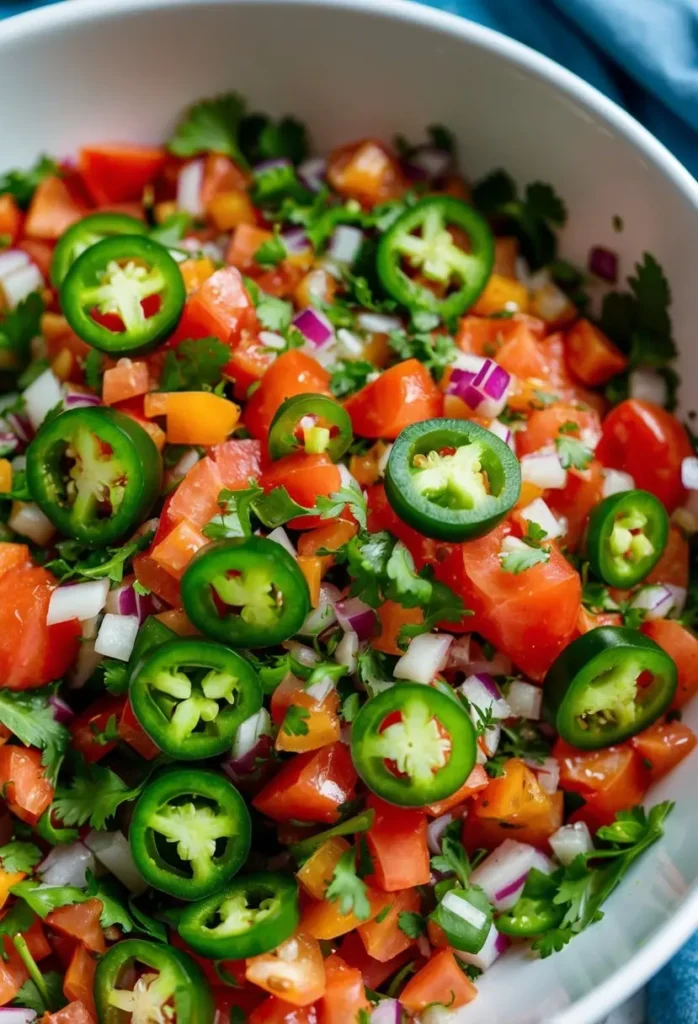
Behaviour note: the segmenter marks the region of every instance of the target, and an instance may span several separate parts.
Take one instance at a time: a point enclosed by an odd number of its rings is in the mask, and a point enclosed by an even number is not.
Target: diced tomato
[[[380,920],[367,921],[358,927],[358,932],[367,953],[376,960],[383,962],[391,961],[411,945],[413,941],[399,928],[399,915],[404,912],[418,912],[421,906],[421,900],[417,889],[407,889],[390,895],[389,909],[385,916],[379,914]]]
[[[148,553],[143,553],[133,557],[133,570],[139,582],[159,598],[172,607],[181,607],[181,601],[179,583],[173,576],[152,559]]]
[[[200,197],[204,207],[208,206],[215,197],[233,190],[245,189],[249,181],[249,176],[242,171],[229,157],[218,153],[208,153],[205,158],[204,171]]]
[[[262,1003],[253,1010],[248,1019],[248,1024],[317,1024],[317,1015],[314,1007],[299,1007],[273,996],[268,996]],[[219,1024],[228,1024],[228,1017]]]
[[[681,481],[681,466],[683,459],[694,454],[684,427],[673,415],[655,404],[630,398],[613,408],[603,423],[602,437],[595,454],[605,466],[623,470],[632,476],[637,487],[654,493],[671,512],[685,500],[686,492]]]
[[[377,614],[380,630],[379,634],[370,642],[373,648],[382,652],[394,655],[402,655],[405,651],[399,646],[400,632],[405,625],[417,625],[423,623],[424,615],[420,607],[408,608],[397,602],[386,600],[377,608]]]
[[[640,630],[666,651],[676,664],[678,675],[678,686],[671,706],[674,710],[683,707],[698,690],[698,639],[677,621],[668,619],[645,621]]]
[[[363,437],[393,439],[408,425],[442,415],[443,397],[427,369],[415,359],[409,359],[386,370],[375,380],[346,400],[345,407],[351,417],[354,431]]]
[[[426,565],[436,565],[442,563],[454,548],[450,545],[426,537],[402,521],[393,510],[387,499],[384,486],[381,484],[370,487],[367,492],[368,516],[368,529],[373,532],[387,530],[403,542],[413,556],[416,565],[419,570]],[[450,623],[448,629],[453,628]]]
[[[550,508],[559,517],[565,517],[568,525],[564,540],[568,547],[574,550],[581,540],[590,514],[595,505],[601,500],[604,479],[602,464],[597,460],[593,460],[585,470],[569,469],[565,487],[560,489],[551,489],[545,493],[545,499]]]
[[[581,602],[581,582],[578,574],[553,543],[551,547],[549,562],[536,565],[517,575],[505,571],[499,556],[503,540],[510,532],[510,526],[505,522],[483,537],[453,547],[452,552],[436,569],[437,577],[452,587],[462,598],[466,607],[476,614],[466,620],[468,629],[482,633],[485,638],[506,654],[528,675],[535,679],[540,679],[573,635]]]
[[[594,751],[577,750],[558,738],[552,753],[560,763],[560,786],[564,789],[580,793],[588,802],[572,815],[572,820],[585,820],[592,831],[603,825],[610,824],[619,810],[630,808],[641,803],[648,787],[649,775],[640,758],[628,743]]]
[[[435,818],[447,813],[486,788],[490,780],[483,766],[476,765],[462,786],[448,798],[425,807],[426,814]]]
[[[424,811],[393,806],[371,793],[367,802],[367,807],[374,810],[375,817],[372,826],[365,834],[374,867],[374,874],[369,881],[385,891],[391,892],[427,884],[430,877],[430,858],[427,843],[427,821]]]
[[[106,370],[103,379],[102,399],[105,405],[112,405],[138,396],[148,392],[150,385],[148,364],[142,361],[132,361],[128,359],[120,359],[115,367]]]
[[[96,962],[82,943],[75,946],[74,952],[63,981],[63,991],[66,998],[70,1001],[80,1001],[96,1019],[97,1015],[93,993]]]
[[[73,621],[57,626],[47,626],[46,620],[51,594],[56,584],[55,579],[44,568],[18,567],[4,573],[0,578],[0,686],[18,690],[43,686],[65,674],[77,655],[80,630]]]
[[[290,674],[278,685],[271,698],[271,712],[273,721],[280,727],[275,744],[276,749],[288,752],[298,752],[315,750],[338,741],[340,736],[339,705],[339,695],[333,687],[323,700],[319,701],[306,691],[304,682]],[[304,721],[306,728],[300,735],[285,732],[282,726],[283,721],[288,709],[291,705],[306,709],[308,716]]]
[[[74,200],[66,184],[61,178],[52,176],[44,179],[37,188],[31,201],[24,226],[24,232],[28,237],[54,241],[59,238],[66,229],[85,215],[86,209]]]
[[[131,703],[127,699],[118,723],[118,732],[122,740],[130,746],[142,757],[146,760],[151,761],[160,754],[160,750],[153,742],[144,730],[134,715]]]
[[[525,429],[516,434],[517,453],[521,456],[537,451],[553,444],[560,435],[560,428],[568,424],[574,424],[577,429],[573,431],[569,429],[564,432],[578,437],[581,431],[588,431],[598,436],[601,428],[599,418],[595,412],[578,408],[573,405],[560,403],[541,410],[536,410],[531,414]]]
[[[300,754],[285,763],[274,777],[257,795],[252,802],[258,811],[277,821],[299,820],[334,823],[339,815],[339,807],[353,796],[357,778],[347,747],[339,741],[317,751]]]
[[[325,968],[322,954],[317,940],[301,932],[284,942],[273,951],[247,959],[246,979],[274,995],[282,995],[285,1001],[298,1006],[307,1006],[321,998],[325,990]]]
[[[251,397],[246,407],[244,416],[245,424],[252,435],[259,440],[266,440],[272,420],[279,406],[289,397],[306,393],[329,394],[329,374],[317,361],[297,348],[282,354],[276,359],[265,373],[258,388]]]
[[[0,1006],[5,1006],[13,1000],[17,995],[22,986],[28,978],[28,973],[22,964],[18,964],[0,959]]]
[[[333,566],[334,560],[331,555],[317,556],[318,550],[336,551],[355,535],[357,528],[356,523],[341,519],[327,521],[310,531],[303,534],[299,537],[297,547],[299,556],[304,558],[321,557],[323,575]]]
[[[41,1024],[95,1024],[96,1019],[85,1004],[80,1001],[76,1001],[69,1004],[65,1007],[53,1014],[46,1013],[41,1019]]]
[[[261,380],[267,370],[277,357],[276,353],[262,345],[256,338],[249,336],[244,336],[233,352],[230,360],[223,369],[224,375],[234,380],[234,395],[239,400],[245,400],[250,386]]]
[[[0,576],[13,569],[20,567],[30,567],[31,562],[28,545],[24,544],[8,542],[4,542],[0,544]]]
[[[10,895],[10,889],[25,878],[25,872],[8,872],[0,867],[0,908],[4,907]],[[7,818],[9,823],[9,827],[7,831],[7,836],[8,842],[11,837],[13,832],[13,823],[8,813]]]
[[[9,192],[0,196],[0,237],[3,236],[7,239],[9,238],[9,245],[12,247],[18,238],[23,224],[23,215],[14,198]]]
[[[594,387],[604,384],[613,376],[624,371],[627,365],[627,359],[605,334],[586,319],[579,319],[565,334],[565,348],[567,364],[573,375],[585,385]]]
[[[501,776],[490,780],[488,786],[478,794],[464,823],[464,842],[469,850],[482,846],[492,850],[505,839],[510,838],[533,845],[541,849],[547,849],[547,839],[561,826],[563,812],[562,793],[548,794],[542,789],[534,772],[518,759],[511,759],[506,762]]]
[[[179,267],[185,286],[187,297],[195,292],[215,273],[216,267],[210,257],[203,257],[197,258],[193,257],[179,263]]]
[[[116,748],[118,742],[116,739],[105,742],[102,736],[111,722],[115,725],[123,713],[126,701],[126,697],[104,694],[74,718],[70,726],[72,748],[90,763],[97,762]]]
[[[168,519],[173,522],[187,520],[193,525],[200,528],[207,524],[219,511],[218,498],[224,486],[219,466],[214,459],[207,457],[202,459],[190,469],[173,494],[168,507]],[[158,545],[156,539],[153,546],[154,551]]]
[[[46,924],[53,929],[64,935],[77,939],[90,951],[102,954],[106,951],[106,946],[100,920],[103,909],[102,901],[96,898],[92,898],[83,903],[64,906],[50,912],[46,918]]]
[[[272,232],[251,224],[243,223],[236,226],[232,234],[226,257],[226,262],[245,272],[258,267],[255,260],[255,256],[259,248],[266,242],[270,241],[273,237]]]
[[[643,765],[650,774],[652,784],[671,772],[676,765],[693,750],[696,744],[696,736],[690,728],[680,721],[674,721],[666,724],[659,722],[630,739],[631,745],[642,759]]]
[[[358,1021],[360,1011],[366,1010],[369,1005],[366,995],[364,983],[360,971],[351,967],[336,954],[332,954],[325,962],[326,982],[325,993],[318,1004],[318,1024],[348,1024],[348,1022]]]
[[[524,284],[512,277],[507,277],[494,272],[490,276],[484,289],[472,307],[472,314],[485,317],[498,314],[510,308],[514,308],[521,312],[526,313],[529,307],[529,294],[528,289]]]
[[[344,913],[338,901],[310,900],[303,910],[301,921],[301,929],[319,940],[330,941],[346,934],[360,926],[364,921],[369,922],[381,914],[391,902],[391,896],[368,886],[366,893],[370,910],[367,918],[360,918],[352,911]]]
[[[343,837],[331,837],[315,850],[296,873],[298,880],[306,892],[315,899],[319,901],[323,899],[329,882],[338,863],[342,856],[350,850],[350,845]]]
[[[343,146],[333,151],[329,160],[327,177],[332,187],[344,197],[356,199],[364,205],[369,207],[401,196],[407,188],[407,183],[403,175],[399,164],[382,142],[372,139],[367,139]]]
[[[189,563],[198,550],[210,542],[194,524],[185,519],[178,523],[159,545],[151,550],[150,555],[153,561],[177,580],[181,579]]]
[[[300,505],[306,508],[313,508],[318,496],[328,496],[338,491],[341,486],[341,476],[338,466],[334,464],[326,454],[307,454],[301,451],[283,457],[277,460],[264,470],[259,481],[261,487],[267,492],[277,487],[285,487],[290,497]],[[322,525],[323,521],[319,516],[297,516],[288,523],[291,529],[308,529]]]
[[[440,1003],[452,1010],[465,1005],[477,998],[477,989],[459,967],[454,955],[450,948],[433,953],[427,964],[410,979],[400,995],[400,1003],[411,1013],[418,1013],[431,1004]]]
[[[672,525],[670,528],[667,545],[658,562],[646,578],[646,583],[662,583],[687,588],[689,583],[689,545],[683,534],[676,526]]]
[[[47,939],[41,920],[37,916],[29,928],[21,932],[26,942],[29,952],[34,960],[39,962],[49,956],[53,951]],[[19,967],[23,964],[10,935],[4,935],[3,939],[4,953],[5,958]]]
[[[148,416],[161,414],[159,411],[163,406],[167,421],[166,434],[168,442],[175,444],[211,446],[224,442],[237,424],[240,416],[240,408],[233,402],[212,392],[192,391],[190,392],[173,392],[154,396],[150,394],[146,396],[144,408]]]
[[[297,563],[307,583],[311,604],[313,608],[317,607],[319,603],[323,561],[322,557],[311,557],[297,556]]]
[[[519,336],[521,324],[539,341],[544,335],[547,328],[543,321],[525,314],[516,313],[513,317],[504,319],[479,317],[469,314],[460,319],[456,342],[464,352],[496,359],[499,363],[499,354],[502,348],[510,338]],[[547,377],[547,364],[541,364],[535,359],[533,366],[544,369],[542,377]],[[528,372],[528,364],[522,364],[524,369],[520,376],[539,376],[539,374]]]
[[[373,990],[378,989],[386,979],[394,975],[410,958],[412,954],[409,946],[390,960],[382,961],[374,959],[367,951],[358,933],[354,931],[346,935],[342,940],[337,951],[339,955],[351,966],[357,968],[361,973],[365,986]]]
[[[209,457],[213,458],[220,471],[224,487],[231,490],[246,489],[251,481],[255,481],[259,478],[261,471],[261,445],[259,441],[250,439],[228,440],[211,448],[209,452]]]
[[[19,818],[31,825],[35,825],[41,815],[52,803],[54,795],[54,788],[46,777],[41,753],[38,749],[6,744],[0,747],[0,788],[3,792],[9,809]]]
[[[84,181],[97,204],[114,203],[141,199],[144,188],[154,179],[163,168],[167,158],[165,150],[161,148],[121,144],[106,144],[82,148],[79,157],[79,168]]]
[[[33,238],[25,237],[17,244],[17,247],[27,253],[40,270],[46,281],[50,280],[49,279],[54,247],[53,241],[46,241]],[[83,344],[84,351],[89,351],[89,347]],[[74,348],[80,347],[79,339]],[[71,351],[74,345],[70,344]]]
[[[234,344],[238,342],[244,331],[255,333],[258,328],[255,308],[244,286],[240,272],[237,268],[230,266],[220,269],[206,279],[199,289],[188,297],[176,337],[187,337],[202,338],[212,336],[227,344]]]

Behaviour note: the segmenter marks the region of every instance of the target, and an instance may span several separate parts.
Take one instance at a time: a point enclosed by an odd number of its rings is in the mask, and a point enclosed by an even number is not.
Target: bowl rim
[[[698,182],[671,152],[637,120],[594,86],[545,55],[495,30],[454,14],[406,0],[205,0],[209,6],[261,6],[331,7],[409,23],[462,39],[509,62],[552,86],[578,103],[621,136],[665,177],[675,189],[698,210]],[[697,878],[680,907],[624,965],[599,986],[555,1015],[549,1024],[594,1024],[641,988],[692,935],[698,926],[698,882]],[[196,6],[202,0],[63,0],[0,20],[0,49],[36,33],[43,34],[56,28],[94,21],[107,21],[127,13],[144,13],[161,9]]]

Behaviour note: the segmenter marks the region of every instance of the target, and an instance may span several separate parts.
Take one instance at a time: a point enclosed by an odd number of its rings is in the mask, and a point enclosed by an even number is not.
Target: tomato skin
[[[215,461],[206,456],[191,468],[168,500],[166,514],[161,515],[161,522],[172,523],[172,527],[165,532],[169,533],[174,524],[186,519],[195,526],[200,528],[207,524],[219,511],[218,497],[223,487],[222,475]],[[152,550],[156,549],[166,536],[156,536],[153,541]]]
[[[54,788],[47,779],[41,761],[42,754],[38,749],[6,744],[0,747],[0,789],[5,786],[5,797],[10,811],[29,824],[34,825],[53,800]]]
[[[681,587],[688,588],[690,571],[689,560],[689,545],[682,532],[675,526],[671,524],[667,545],[658,562],[646,578],[646,583],[663,583]]]
[[[145,732],[136,718],[131,705],[130,700],[126,700],[118,725],[118,731],[121,739],[130,746],[147,761],[151,761],[160,754],[160,750]]]
[[[388,978],[394,974],[411,958],[412,952],[409,946],[392,958],[385,961],[378,961],[368,953],[358,933],[354,931],[346,935],[342,940],[337,951],[339,956],[350,966],[358,969],[362,976],[365,986],[375,990]]]
[[[388,913],[380,921],[372,920],[360,925],[357,930],[367,953],[376,960],[382,962],[392,961],[412,945],[413,941],[399,928],[399,915],[403,912],[417,912],[421,905],[421,899],[417,889],[407,889],[396,893],[390,897]]]
[[[345,407],[352,420],[354,432],[364,437],[394,439],[404,427],[414,423],[440,416],[443,408],[443,396],[426,368],[415,359],[409,359],[386,370],[374,381],[346,400]]]
[[[347,144],[333,151],[329,160],[327,175],[329,181],[333,188],[345,197],[356,199],[364,205],[370,207],[387,200],[397,198],[403,194],[407,186],[399,164],[382,142],[372,139],[366,139]]]
[[[676,721],[666,724],[659,722],[633,737],[630,741],[631,746],[643,760],[643,764],[650,774],[650,781],[654,783],[668,774],[693,750],[696,744],[696,737],[692,730],[682,722]]]
[[[244,332],[257,333],[258,324],[254,305],[244,286],[240,272],[236,267],[229,266],[218,270],[203,282],[199,289],[187,298],[181,321],[177,329],[177,338],[193,337],[198,338],[213,336],[226,344],[237,344]]]
[[[266,998],[261,1004],[254,1009],[248,1019],[249,1024],[317,1024],[318,1020],[316,1011],[313,1006],[305,1007],[297,1007],[272,995]],[[229,1016],[220,1021],[216,1020],[215,1024],[228,1024]]]
[[[50,912],[46,918],[46,924],[62,934],[79,940],[90,951],[102,954],[106,951],[106,945],[100,921],[100,916],[104,907],[100,899],[93,898],[82,903],[60,907]]]
[[[362,926],[362,921],[352,910],[346,915],[336,901],[318,900],[311,899],[304,908],[301,920],[301,930],[319,940],[332,941]],[[365,923],[371,923],[390,903],[391,896],[368,886],[367,893],[370,913]]]
[[[341,488],[341,475],[339,469],[325,453],[309,455],[301,451],[283,457],[264,470],[259,481],[261,487],[267,492],[276,487],[285,487],[290,497],[300,505],[307,508],[313,508],[319,495],[328,496]],[[297,516],[287,524],[292,529],[310,529],[323,525],[327,521],[318,516]]]
[[[273,418],[280,405],[288,398],[303,393],[329,394],[329,373],[314,359],[297,348],[284,353],[276,359],[266,371],[257,390],[252,395],[246,407],[244,417],[245,425],[254,438],[265,441]]]
[[[292,705],[307,709],[309,717],[305,721],[308,730],[301,735],[289,735],[280,729],[277,735],[275,746],[277,750],[301,752],[317,749],[339,740],[340,734],[340,722],[338,717],[339,696],[334,687],[323,700],[319,702],[305,691],[305,683],[291,674],[276,687],[271,699],[271,716],[276,725],[281,726],[288,708]]]
[[[181,607],[181,601],[179,581],[174,578],[145,552],[133,557],[133,570],[139,582],[172,608]]]
[[[454,1009],[467,1004],[477,997],[477,989],[459,967],[454,955],[450,948],[433,953],[427,964],[410,979],[400,995],[400,1003],[411,1013],[418,1013],[434,1002],[442,1003]]]
[[[246,979],[274,995],[282,994],[285,1002],[301,1007],[308,1006],[323,996],[325,989],[325,967],[320,947],[316,939],[299,931],[271,952],[247,959]]]
[[[82,1001],[75,1001],[70,1003],[64,1008],[53,1014],[46,1013],[41,1019],[40,1024],[95,1024],[96,1017],[93,1017],[87,1006]]]
[[[671,705],[671,709],[681,709],[698,690],[698,639],[677,621],[668,619],[645,621],[640,630],[653,640],[669,654],[676,664],[678,672],[678,683],[676,693]]]
[[[564,539],[569,548],[576,549],[582,539],[588,518],[593,508],[601,499],[604,479],[602,465],[598,460],[593,460],[585,470],[569,470],[565,487],[561,489],[546,491],[545,499],[550,508],[558,517],[563,516],[567,519],[567,530]]]
[[[325,962],[326,982],[325,993],[318,1005],[318,1024],[346,1024],[357,1019],[361,1010],[367,1010],[369,1004],[366,996],[364,983],[360,971],[351,967],[336,954],[332,954]]]
[[[82,635],[80,623],[76,620],[69,620],[62,623],[53,624],[47,627],[47,647],[41,675],[43,679],[55,680],[66,674],[76,660]]]
[[[605,383],[613,376],[623,371],[627,366],[628,360],[604,333],[586,319],[579,319],[567,332],[565,338],[565,351],[568,368],[575,377],[587,386],[595,387]]]
[[[464,823],[463,842],[470,851],[480,845],[492,850],[507,837],[533,845],[542,850],[548,850],[547,840],[562,824],[563,809],[561,793],[549,794],[542,789],[534,772],[519,759],[513,758],[506,762],[502,775],[491,780],[486,788],[478,794]]]
[[[586,798],[586,804],[572,815],[571,821],[585,820],[592,832],[602,825],[610,824],[619,810],[628,809],[642,802],[649,783],[649,775],[640,758],[629,743],[594,751],[580,751],[558,738],[553,749],[553,756],[559,760],[561,769],[560,782],[561,788],[579,793]]]
[[[476,613],[463,621],[467,630],[482,633],[485,638],[506,654],[528,675],[535,680],[542,679],[555,658],[573,636],[581,603],[581,582],[578,574],[555,546],[551,546],[549,562],[535,566],[516,576],[503,570],[499,554],[503,540],[511,531],[511,525],[505,522],[485,536],[453,547],[446,559],[435,567],[437,577],[450,586],[462,597],[466,608],[472,609]]]
[[[601,429],[599,417],[595,412],[578,408],[570,404],[559,403],[544,409],[535,410],[531,415],[525,429],[516,434],[516,449],[519,456],[532,453],[553,444],[560,433],[560,428],[565,424],[574,423],[578,428],[572,436],[579,436],[580,431],[590,431],[598,436]]]
[[[234,379],[234,397],[239,400],[244,400],[251,385],[262,379],[266,371],[275,360],[276,356],[274,352],[264,348],[254,337],[243,337],[233,352],[230,360],[223,369],[223,375]]]
[[[125,696],[112,696],[106,693],[72,720],[70,727],[72,748],[84,757],[88,763],[96,763],[117,747],[117,739],[103,744],[98,742],[98,734],[105,731],[110,719],[114,718],[118,721],[123,713],[126,702]]]
[[[65,997],[70,1001],[77,1001],[82,1002],[96,1020],[97,1016],[93,993],[94,978],[96,967],[96,962],[81,942],[75,948],[64,978],[63,989]]]
[[[670,513],[684,501],[687,493],[681,482],[681,464],[684,458],[692,456],[693,451],[684,427],[673,415],[655,404],[630,398],[613,408],[603,423],[601,440],[595,454],[605,466],[627,471],[634,479],[635,487],[652,492],[663,502]]]
[[[346,746],[339,742],[314,751],[298,755],[284,764],[280,770],[258,794],[252,802],[256,809],[276,821],[281,822],[293,820],[334,823],[338,819],[340,805],[353,797],[356,783],[358,778]]]
[[[116,145],[103,145],[84,148],[80,151],[79,166],[82,177],[88,189],[98,204],[116,203],[141,200],[143,190],[162,169],[167,159],[164,149],[120,144]]]
[[[452,810],[487,787],[489,783],[489,777],[482,765],[476,765],[459,790],[443,800],[426,807],[425,811],[430,816],[436,818]]]
[[[385,891],[391,892],[427,884],[430,878],[430,862],[427,844],[427,826],[426,815],[423,811],[394,807],[373,794],[368,797],[367,807],[374,810],[374,822],[365,835],[373,863],[375,873],[367,880]]]

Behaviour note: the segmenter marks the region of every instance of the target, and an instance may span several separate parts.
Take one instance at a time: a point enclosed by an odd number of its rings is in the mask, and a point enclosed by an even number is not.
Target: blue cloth
[[[698,177],[698,0],[430,0],[431,5],[466,17],[518,39],[569,68],[630,111],[673,151],[691,172]],[[650,983],[648,997],[648,1024],[698,1024],[698,935]],[[41,6],[46,0],[30,0],[8,3],[0,0],[0,17]]]

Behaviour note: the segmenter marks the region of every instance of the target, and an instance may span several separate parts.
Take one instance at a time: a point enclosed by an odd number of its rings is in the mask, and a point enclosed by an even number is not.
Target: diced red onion
[[[593,246],[590,250],[588,260],[588,268],[591,273],[605,281],[612,283],[616,283],[618,276],[618,258],[617,254],[606,248],[601,246]]]
[[[604,468],[602,472],[603,474],[602,497],[605,498],[626,491],[635,489],[635,482],[633,477],[624,471],[608,468]]]
[[[467,664],[467,671],[471,674],[489,674],[494,676],[503,675],[511,675],[512,671],[512,661],[501,652],[497,651],[491,660],[472,661]]]
[[[68,846],[57,846],[52,849],[38,867],[37,872],[44,884],[54,886],[73,885],[81,888],[86,885],[87,879],[86,874],[88,870],[94,873],[95,869],[95,862],[92,852],[81,842],[76,842]]]
[[[332,325],[325,315],[315,309],[307,308],[298,313],[293,320],[293,324],[303,335],[309,343],[316,347],[321,347],[328,343],[334,336],[334,330]]]
[[[306,233],[302,227],[285,228],[281,233],[281,240],[288,254],[295,255],[301,254],[310,249],[310,242]]]
[[[329,258],[342,265],[349,266],[354,262],[361,248],[364,238],[363,232],[358,228],[351,225],[340,224],[335,229],[332,235],[327,252]]]
[[[412,639],[406,652],[398,661],[394,668],[393,673],[395,678],[409,680],[428,685],[446,665],[449,650],[454,638],[448,634],[422,634]]]
[[[498,932],[494,924],[493,924],[481,949],[476,954],[454,949],[454,953],[461,962],[477,967],[480,971],[487,971],[497,959],[510,946],[510,939],[503,934]]]
[[[683,487],[689,490],[698,490],[698,457],[692,456],[683,459],[681,465],[681,479]]]
[[[362,329],[375,334],[387,334],[400,329],[402,325],[399,318],[383,314],[367,312],[358,313],[357,320],[358,324]]]
[[[535,851],[531,868],[535,869],[544,874],[549,875],[553,873],[556,869],[556,865],[546,854],[536,849]]]
[[[82,642],[79,647],[76,661],[68,677],[68,681],[70,689],[79,689],[85,684],[102,661],[102,655],[95,652],[95,641],[90,639]]]
[[[464,670],[468,668],[470,663],[471,634],[464,634],[454,641],[449,650],[449,654],[446,669],[459,669]]]
[[[63,392],[60,382],[51,369],[48,368],[43,372],[24,390],[24,398],[26,413],[33,428],[37,430],[49,412],[63,401]]]
[[[0,431],[0,450],[4,458],[15,454],[20,450],[21,444],[20,440],[12,431]]]
[[[415,150],[404,164],[408,176],[419,176],[420,181],[423,177],[430,182],[444,177],[448,172],[452,164],[453,156],[448,151],[425,145]]]
[[[427,827],[427,843],[430,851],[435,855],[440,854],[442,837],[445,829],[453,820],[453,816],[450,812],[432,820]]]
[[[73,711],[67,703],[58,696],[52,695],[48,702],[52,709],[54,719],[59,723],[68,726],[75,716]]]
[[[299,631],[299,635],[306,636],[316,636],[337,620],[335,605],[341,598],[341,593],[338,588],[331,584],[323,583],[320,587],[319,597],[317,606],[311,610]]]
[[[645,611],[645,617],[650,620],[666,618],[672,611],[674,604],[674,595],[665,584],[643,586],[638,593],[634,596],[631,602],[631,607]]]
[[[267,539],[273,541],[283,547],[294,559],[297,558],[297,553],[295,548],[283,527],[278,526],[267,535]]]
[[[95,653],[126,662],[130,659],[140,624],[137,616],[125,615],[115,615],[107,612],[104,617],[95,644]]]
[[[38,266],[27,257],[28,262],[22,266],[18,266],[12,271],[0,277],[0,291],[4,296],[6,305],[10,310],[14,309],[33,292],[40,291],[44,284],[44,278]]]
[[[558,788],[560,776],[560,765],[557,759],[553,757],[547,757],[542,762],[538,762],[533,759],[525,759],[525,763],[535,774],[542,789],[549,794],[554,794]]]
[[[0,1024],[34,1024],[37,1020],[37,1014],[35,1010],[26,1008],[1,1007],[0,1010]]]
[[[351,597],[337,602],[335,608],[336,616],[340,625],[345,632],[354,632],[361,641],[370,639],[373,634],[376,623],[376,611],[357,597]]]
[[[474,707],[471,711],[471,716],[475,725],[481,720],[476,709],[483,713],[490,711],[493,718],[498,719],[503,719],[511,716],[512,712],[508,702],[503,698],[495,681],[489,674],[482,673],[469,676],[458,688],[461,692]]]
[[[646,401],[662,406],[666,404],[668,396],[668,388],[666,380],[654,371],[646,368],[641,368],[631,371],[628,380],[630,398]]]
[[[253,169],[254,176],[257,177],[270,171],[276,169],[287,168],[291,168],[292,164],[290,160],[286,158],[276,158],[263,161],[255,165]]]
[[[396,999],[381,999],[377,1006],[371,1011],[370,1024],[401,1024],[403,1018],[401,1004]]]
[[[121,831],[108,832],[92,830],[84,839],[85,846],[92,851],[97,859],[104,866],[134,895],[139,895],[146,891],[148,885],[142,877],[136,866],[131,853],[129,843]]]
[[[516,442],[514,433],[512,432],[510,428],[497,419],[493,419],[488,428],[492,433],[503,441],[515,452],[516,450]]]
[[[46,546],[56,532],[54,526],[37,505],[31,502],[24,502],[16,501],[12,503],[11,513],[8,519],[8,525],[15,532],[30,539],[40,546]]]
[[[506,370],[491,359],[486,359],[480,369],[476,372],[456,368],[452,369],[446,393],[454,394],[465,402],[472,410],[492,419],[498,417],[506,404],[511,376]]]
[[[100,397],[94,394],[76,390],[72,390],[66,389],[64,397],[64,402],[67,409],[97,406],[101,405]]]
[[[556,452],[552,451],[548,452],[541,451],[522,456],[520,462],[522,480],[535,485],[543,489],[563,489],[567,482],[567,471],[562,465]]]
[[[269,713],[265,707],[243,721],[236,732],[233,744],[231,761],[235,767],[250,755],[257,747],[261,738],[271,734],[271,721]]]
[[[34,433],[34,431],[28,419],[15,413],[8,413],[5,418],[8,426],[15,435],[24,443],[29,443]]]
[[[176,201],[178,209],[188,213],[194,217],[202,217],[205,212],[204,205],[202,201],[202,188],[204,177],[205,163],[203,159],[197,159],[186,164],[181,168],[178,175]]]
[[[348,672],[352,673],[356,671],[358,663],[357,657],[359,648],[359,636],[354,632],[346,632],[335,648],[334,655],[335,661],[339,664],[346,666]]]
[[[525,883],[527,875],[533,863],[534,847],[508,838],[472,872],[470,880],[473,885],[479,885],[498,911],[510,909],[515,903]]]
[[[427,936],[422,934],[417,937],[417,948],[420,955],[422,957],[427,961],[431,955],[431,945]],[[421,1024],[424,1024],[424,1017],[422,1016]]]
[[[487,361],[486,357],[481,356],[468,352],[458,351],[452,364],[451,365],[452,369],[456,368],[477,375]]]
[[[594,846],[590,832],[586,822],[580,821],[574,823],[565,825],[558,829],[549,839],[549,843],[557,859],[565,866],[569,865],[578,855],[593,852]]]
[[[128,581],[125,581],[108,593],[105,607],[107,612],[119,615],[137,615],[136,594],[133,587],[133,578]]]
[[[559,522],[545,501],[541,498],[537,498],[520,511],[520,515],[526,520],[535,524],[545,531],[546,538],[553,539],[561,536],[563,532]]]
[[[513,716],[527,719],[533,721],[537,721],[541,718],[542,695],[542,688],[520,680],[514,680],[508,688],[507,699]]]
[[[321,191],[325,183],[325,177],[327,169],[327,162],[324,158],[316,157],[307,160],[300,164],[297,170],[298,177],[309,190],[315,192]]]
[[[110,584],[108,579],[97,579],[82,583],[70,584],[58,587],[51,593],[47,616],[47,624],[52,625],[76,619],[82,621],[94,618],[104,609],[109,591]]]

